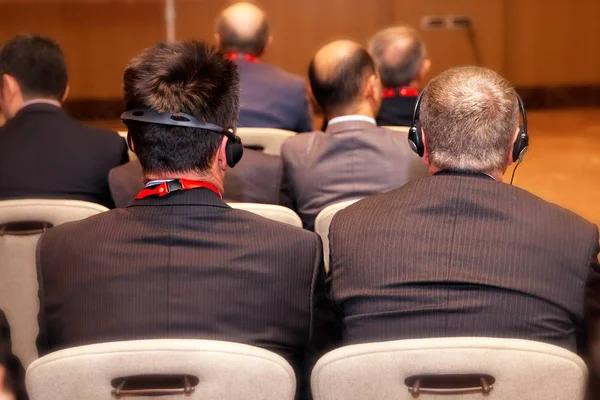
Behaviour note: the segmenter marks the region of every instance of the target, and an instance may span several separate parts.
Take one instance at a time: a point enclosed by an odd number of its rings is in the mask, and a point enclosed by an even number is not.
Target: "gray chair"
[[[249,147],[257,147],[262,148],[262,151],[266,154],[279,156],[280,154],[282,145],[288,138],[296,135],[295,132],[280,129],[268,128],[249,128],[241,127],[237,129],[236,133],[242,140],[243,145]]]
[[[37,317],[39,311],[38,286],[36,267],[36,248],[39,237],[46,228],[81,219],[109,210],[104,206],[81,201],[63,200],[27,199],[25,200],[10,200],[0,201],[0,308],[5,312],[10,325],[14,353],[18,356],[25,367],[37,358],[36,339],[39,331]]]
[[[329,229],[333,218],[337,212],[353,204],[362,199],[352,199],[327,206],[318,214],[315,220],[315,231],[321,238],[323,244],[324,266],[327,274],[329,271],[329,255],[330,251],[329,246]]]
[[[269,219],[284,223],[301,228],[302,228],[302,222],[299,216],[292,210],[286,207],[277,205],[253,203],[235,202],[231,202],[227,204],[233,208],[242,209],[254,213]]]
[[[456,400],[478,399],[509,400],[523,399],[532,400],[579,400],[584,398],[588,373],[585,363],[575,354],[563,348],[543,343],[517,339],[463,337],[405,340],[355,345],[339,348],[323,356],[317,363],[312,373],[311,384],[314,400],[408,400],[414,398]]]
[[[218,341],[183,339],[157,339],[96,344],[72,348],[55,352],[34,361],[27,370],[26,385],[31,400],[101,400],[124,397],[148,398],[173,399],[207,400],[214,399],[234,400],[251,399],[274,400],[294,400],[296,383],[293,369],[281,356],[260,348],[242,344]]]

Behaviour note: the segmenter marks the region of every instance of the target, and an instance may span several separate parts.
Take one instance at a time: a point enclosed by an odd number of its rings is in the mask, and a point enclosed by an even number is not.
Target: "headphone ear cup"
[[[243,155],[244,148],[240,138],[236,137],[233,139],[229,138],[226,145],[226,153],[227,163],[230,168],[233,168],[241,159]]]
[[[518,135],[516,140],[513,146],[512,158],[513,162],[521,161],[528,148],[529,142],[529,138],[527,133],[522,126],[521,128],[520,126]]]
[[[408,138],[409,144],[412,150],[420,156],[418,157],[422,157],[424,153],[424,147],[422,143],[422,138],[419,124],[417,122],[409,129]]]

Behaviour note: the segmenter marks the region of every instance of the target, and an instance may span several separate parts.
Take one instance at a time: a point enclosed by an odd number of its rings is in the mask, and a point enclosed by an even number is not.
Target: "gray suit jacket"
[[[434,176],[413,181],[396,190],[361,201],[339,212],[334,218],[330,229],[331,269],[331,294],[344,319],[346,344],[411,338],[467,336],[522,338],[550,343],[572,350],[582,350],[586,341],[584,331],[584,298],[586,285],[597,285],[600,271],[598,264],[598,230],[595,226],[573,213],[543,200],[519,188],[495,181],[487,176],[456,172],[442,172]],[[594,300],[600,298],[597,288],[589,293]]]
[[[318,213],[328,205],[353,198],[360,198],[388,191],[399,187],[410,180],[427,175],[427,168],[418,157],[409,147],[406,135],[378,127],[367,122],[357,121],[349,121],[330,125],[325,132],[319,131],[290,138],[284,143],[281,154],[284,166],[284,181],[282,185],[282,204],[296,210],[302,219],[305,228],[314,230],[314,221]]]
[[[282,164],[280,158],[249,149],[245,149],[242,159],[234,168],[228,170],[225,177],[225,187],[224,198],[228,201],[274,204],[279,203],[279,197],[282,172]],[[135,160],[111,170],[108,177],[110,189],[115,203],[117,207],[124,207],[130,204],[136,196],[144,187],[142,173],[142,168],[139,160]]]

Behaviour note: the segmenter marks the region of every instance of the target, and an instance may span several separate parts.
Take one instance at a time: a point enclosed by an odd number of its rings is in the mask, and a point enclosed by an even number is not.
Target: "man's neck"
[[[177,180],[175,179],[184,180],[201,181],[214,185],[222,194],[224,191],[224,187],[223,180],[208,174],[186,173],[162,174],[148,173],[144,175],[144,182],[147,183],[151,181],[164,180]]]
[[[503,180],[503,172],[498,170],[493,170],[495,171],[485,171],[477,172],[482,174],[487,175],[492,178],[496,181],[498,182],[502,182]],[[437,167],[430,164],[429,167],[428,171],[428,175],[430,176],[434,175],[439,172],[448,169],[441,169]]]

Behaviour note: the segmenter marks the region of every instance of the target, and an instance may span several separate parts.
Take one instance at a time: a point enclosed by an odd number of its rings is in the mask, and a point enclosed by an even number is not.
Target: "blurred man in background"
[[[86,126],[65,113],[61,106],[68,94],[67,70],[64,56],[58,44],[43,36],[20,35],[7,42],[0,51],[0,109],[7,122],[0,130],[0,199],[23,198],[56,198],[89,201],[112,208],[113,204],[108,185],[108,174],[110,169],[126,162],[128,158],[125,141],[114,132]]]
[[[217,19],[215,37],[218,47],[231,59],[237,62],[240,77],[241,89],[239,127],[266,127],[283,129],[299,132],[312,131],[312,113],[306,90],[306,85],[304,79],[262,62],[261,57],[273,39],[270,33],[269,24],[263,11],[250,3],[236,3],[223,11]]]
[[[302,219],[305,228],[314,230],[314,221],[318,213],[328,205],[353,198],[360,198],[398,188],[409,180],[427,175],[427,169],[418,157],[410,150],[405,135],[377,127],[375,119],[381,103],[381,85],[374,62],[366,50],[356,43],[348,41],[337,41],[329,44],[318,51],[311,62],[309,70],[310,85],[315,99],[322,109],[328,122],[326,131],[296,136],[287,140],[282,147],[282,158],[284,165],[284,182],[282,186],[282,204],[295,209]]]
[[[330,229],[331,269],[331,293],[344,319],[346,344],[415,338],[479,336],[528,339],[557,345],[575,352],[584,348],[586,343],[585,325],[599,321],[600,269],[598,262],[598,228],[572,212],[545,201],[517,187],[502,183],[502,177],[509,165],[521,159],[528,141],[519,125],[519,106],[515,89],[495,72],[478,66],[450,69],[431,81],[423,95],[420,112],[421,127],[416,147],[429,167],[429,177],[413,181],[396,190],[363,200],[339,212],[334,218]],[[586,320],[583,307],[586,296],[595,302],[592,318]]]
[[[376,63],[383,86],[382,95],[382,106],[376,119],[379,126],[409,126],[411,122],[414,106],[422,84],[430,68],[431,62],[427,57],[425,45],[418,31],[408,26],[398,26],[383,30],[374,35],[369,42],[368,49]]]

